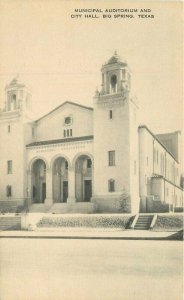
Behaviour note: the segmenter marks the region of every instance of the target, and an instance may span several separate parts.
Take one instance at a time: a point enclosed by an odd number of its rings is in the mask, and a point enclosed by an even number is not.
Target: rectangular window
[[[8,125],[8,133],[12,132],[11,131],[11,127],[12,126]]]
[[[159,162],[159,153],[157,149],[157,165]]]
[[[66,130],[64,130],[64,137],[66,137]]]
[[[109,159],[108,163],[109,161],[109,166],[114,166],[115,164],[115,151],[113,150],[114,151],[109,151],[108,154],[108,161]]]
[[[6,188],[6,195],[7,197],[11,197],[12,195],[12,188],[9,184]]]
[[[70,129],[70,136],[72,136],[72,129]]]
[[[87,159],[87,168],[91,168],[92,163],[91,160],[92,159]]]
[[[12,160],[8,160],[10,161],[7,161],[7,172],[8,174],[12,174]]]
[[[110,110],[109,113],[109,118],[112,119],[113,115],[112,110]]]
[[[70,133],[69,129],[67,129],[67,137],[69,137],[69,133]]]
[[[33,127],[32,129],[32,138],[36,137],[35,136],[35,131]]]
[[[115,180],[111,179],[108,181],[108,191],[110,192],[114,192],[115,190]]]

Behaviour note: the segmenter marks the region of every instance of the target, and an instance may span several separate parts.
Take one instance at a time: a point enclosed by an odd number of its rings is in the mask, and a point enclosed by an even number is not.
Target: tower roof
[[[17,78],[13,78],[9,85],[17,85],[18,83],[18,78],[16,77]]]
[[[113,56],[108,60],[107,65],[118,63],[122,63],[127,65],[127,62],[126,61],[121,59],[119,55],[118,56],[117,51],[115,51]]]
[[[6,86],[6,89],[10,88],[19,87],[24,87],[25,85],[21,82],[19,80],[17,75],[16,77],[12,79],[10,83]]]

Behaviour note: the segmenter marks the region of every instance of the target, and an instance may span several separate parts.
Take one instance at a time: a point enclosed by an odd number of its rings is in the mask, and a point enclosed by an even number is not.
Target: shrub
[[[93,216],[89,215],[91,216],[85,216],[59,217],[44,217],[38,222],[37,226],[40,227],[81,227],[102,228],[125,228],[129,222],[130,216]]]
[[[177,231],[182,229],[183,227],[183,215],[158,215],[155,226],[154,226],[153,230],[158,231],[166,231],[164,230],[173,231]]]
[[[122,195],[122,197],[120,201],[120,207],[119,211],[125,213],[130,213],[131,211],[131,202],[130,195],[129,195],[125,193]]]

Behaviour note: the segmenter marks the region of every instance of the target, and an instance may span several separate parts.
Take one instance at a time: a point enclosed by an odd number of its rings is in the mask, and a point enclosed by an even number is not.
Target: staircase
[[[19,216],[0,216],[0,230],[21,230],[21,217]]]
[[[150,229],[151,224],[154,216],[152,215],[139,215],[139,216],[134,227],[135,230],[146,230]]]
[[[32,204],[29,208],[29,212],[34,213],[43,213],[48,212],[49,208],[44,205],[46,204],[40,203],[36,204]]]

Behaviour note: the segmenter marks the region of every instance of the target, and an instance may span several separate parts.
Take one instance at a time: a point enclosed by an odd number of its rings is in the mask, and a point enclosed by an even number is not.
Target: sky
[[[183,66],[182,59],[182,3],[178,1],[171,2],[163,1],[92,1],[24,0],[0,0],[0,104],[2,108],[4,100],[4,88],[15,76],[19,75],[19,80],[26,84],[31,90],[34,116],[38,118],[65,101],[72,101],[88,106],[93,106],[93,98],[96,88],[100,89],[101,83],[101,66],[117,51],[120,56],[127,61],[132,72],[132,94],[136,96],[140,109],[140,124],[146,124],[154,133],[168,132],[182,129],[182,117],[183,113],[182,98],[182,75]],[[73,9],[84,9],[88,8],[105,10],[106,9],[138,9],[138,15],[141,8],[152,10],[144,14],[154,15],[154,18],[140,18],[136,13],[133,18],[116,18],[110,13],[112,18],[103,18],[103,13],[96,14],[100,18],[85,18],[84,14],[80,17],[71,18],[73,14],[77,15]],[[122,12],[117,14],[130,14]]]

